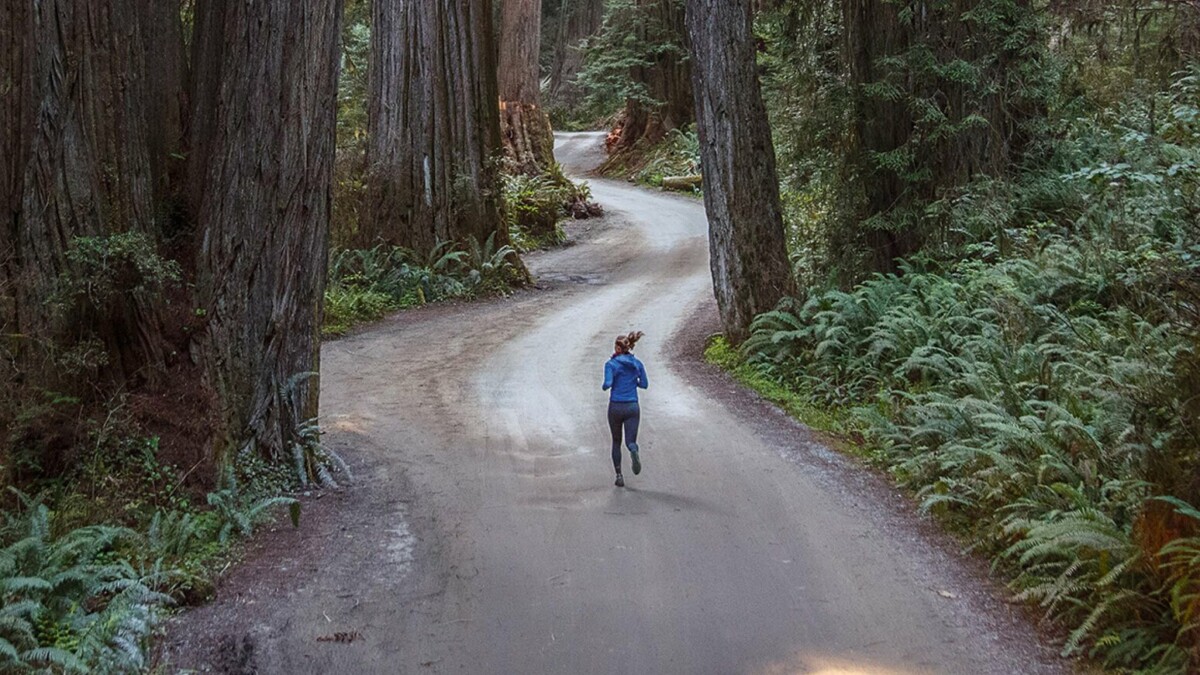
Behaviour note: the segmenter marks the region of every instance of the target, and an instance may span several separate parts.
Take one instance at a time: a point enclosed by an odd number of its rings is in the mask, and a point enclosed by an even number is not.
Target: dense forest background
[[[183,2],[48,0],[0,8],[0,471],[7,516],[0,534],[0,670],[121,671],[145,669],[152,627],[165,606],[203,601],[233,542],[276,506],[300,515],[295,489],[345,481],[347,465],[319,442],[319,341],[406,306],[506,293],[529,280],[519,253],[563,241],[562,220],[600,215],[585,186],[568,180],[553,160],[551,128],[608,130],[605,175],[703,193],[713,227],[714,285],[727,335],[711,344],[708,356],[904,486],[1064,634],[1063,654],[1088,656],[1119,672],[1191,672],[1200,666],[1200,132],[1200,4],[1191,0],[514,0]]]

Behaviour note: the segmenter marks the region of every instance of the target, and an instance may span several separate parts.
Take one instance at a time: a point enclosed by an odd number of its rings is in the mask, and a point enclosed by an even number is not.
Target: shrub
[[[507,245],[495,248],[493,235],[481,243],[471,237],[462,245],[447,241],[439,243],[423,256],[404,248],[379,245],[370,249],[342,249],[331,252],[328,284],[325,295],[325,321],[322,332],[326,335],[342,334],[358,323],[375,320],[392,311],[444,300],[501,294],[524,280],[524,270],[514,249]]]
[[[1079,121],[1064,142],[1057,176],[1042,169],[1009,184],[977,184],[947,216],[956,224],[960,243],[907,260],[897,274],[878,274],[847,291],[810,287],[806,299],[790,299],[755,320],[742,352],[762,376],[798,392],[811,405],[845,412],[876,450],[874,456],[932,512],[967,534],[1011,576],[1014,589],[1071,629],[1064,654],[1089,653],[1115,668],[1178,672],[1199,667],[1198,632],[1200,461],[1194,446],[1200,427],[1195,408],[1200,398],[1200,315],[1194,304],[1200,293],[1200,114],[1196,106],[1197,73],[1185,74],[1156,104],[1170,113],[1151,127],[1146,103],[1133,102],[1096,120]]]

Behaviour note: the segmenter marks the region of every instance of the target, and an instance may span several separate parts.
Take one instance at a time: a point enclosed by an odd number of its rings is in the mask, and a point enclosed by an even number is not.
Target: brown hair
[[[636,343],[643,337],[644,333],[640,331],[635,331],[627,334],[618,336],[615,340],[615,351],[618,355],[632,352]]]

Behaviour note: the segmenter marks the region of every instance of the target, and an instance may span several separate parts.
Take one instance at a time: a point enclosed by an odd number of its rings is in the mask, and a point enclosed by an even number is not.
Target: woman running
[[[639,331],[616,337],[614,355],[606,362],[603,390],[611,390],[608,412],[608,420],[612,437],[612,459],[616,474],[615,486],[625,487],[621,471],[621,452],[622,430],[631,456],[633,473],[637,475],[641,470],[637,440],[640,417],[637,389],[649,387],[644,365],[631,353],[635,344],[644,334]]]

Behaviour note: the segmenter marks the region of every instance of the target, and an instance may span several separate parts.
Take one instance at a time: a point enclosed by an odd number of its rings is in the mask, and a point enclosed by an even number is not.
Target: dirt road
[[[174,622],[165,657],[169,667],[268,673],[986,673],[1059,672],[1031,629],[980,580],[976,565],[962,561],[880,481],[821,447],[809,435],[692,361],[684,347],[712,324],[704,213],[700,201],[595,179],[592,190],[609,214],[574,233],[577,245],[529,258],[543,288],[507,300],[405,313],[323,348],[323,418],[330,442],[359,470],[355,488],[310,501],[302,530],[270,532],[222,588],[219,600]],[[651,386],[643,395],[642,476],[626,471],[627,489],[613,488],[600,377],[615,334],[632,329],[646,331],[637,351],[647,365]],[[601,135],[561,135],[558,156],[573,170],[595,164]]]

